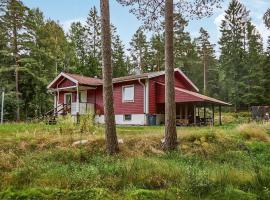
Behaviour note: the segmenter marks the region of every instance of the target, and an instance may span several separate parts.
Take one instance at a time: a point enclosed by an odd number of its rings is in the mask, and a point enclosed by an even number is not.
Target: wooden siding
[[[155,114],[156,112],[156,84],[155,80],[151,79],[149,81],[149,114]]]
[[[200,101],[201,99],[197,97],[191,95],[180,91],[179,90],[175,90],[175,101],[178,102],[189,102]],[[165,86],[160,84],[157,84],[157,96],[156,103],[165,103]]]
[[[144,89],[142,85],[137,81],[138,80],[134,81],[119,83],[114,84],[114,104],[115,114],[143,114],[144,112]],[[134,102],[122,102],[122,87],[129,85],[134,85]]]
[[[71,86],[76,86],[76,83],[73,82],[66,78],[58,85],[58,88],[70,87]]]
[[[165,84],[165,75],[160,75],[162,76],[155,77],[150,79],[149,82],[149,114],[155,114],[160,113],[160,109],[159,111],[157,104],[160,103],[164,103],[165,101],[165,87],[162,87],[162,88],[156,83],[161,83]],[[181,75],[177,72],[175,72],[174,75],[175,75],[174,79],[175,85],[175,87],[181,88],[194,91],[194,90]],[[188,100],[188,97],[183,94],[184,95],[177,96],[178,100],[182,100],[180,99],[183,98],[183,101]]]
[[[144,90],[142,85],[140,85],[138,81],[132,81],[128,82],[118,83],[114,84],[113,94],[114,92],[114,108],[115,114],[143,114],[144,112]],[[122,87],[127,85],[134,85],[134,94],[135,92],[134,98],[134,102],[122,102]],[[96,100],[95,98],[96,106],[96,113],[99,114],[104,114],[103,103],[103,97],[102,88],[101,86],[96,89]],[[89,94],[90,90],[88,90],[88,99],[92,99],[92,101],[94,97],[94,93],[90,93]]]

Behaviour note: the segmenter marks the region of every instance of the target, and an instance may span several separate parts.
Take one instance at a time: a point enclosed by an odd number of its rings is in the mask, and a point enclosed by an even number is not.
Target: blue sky
[[[74,21],[79,21],[83,22],[86,20],[90,7],[96,6],[99,10],[99,0],[22,0],[24,4],[31,8],[39,7],[43,12],[46,18],[48,18],[59,21],[59,22],[64,28],[66,32],[69,28],[70,24]],[[137,29],[141,24],[141,22],[137,20],[135,16],[130,13],[127,7],[123,7],[114,0],[110,0],[110,6],[111,22],[115,25],[120,36],[127,49],[130,39]],[[220,35],[218,28],[223,17],[224,11],[228,6],[229,0],[224,0],[223,4],[222,9],[215,10],[213,15],[209,18],[198,20],[193,20],[189,22],[188,30],[193,38],[198,36],[199,29],[202,27],[208,30],[210,34],[212,43],[217,43],[218,39]],[[262,21],[262,17],[264,12],[270,7],[270,0],[239,0],[245,4],[248,10],[250,10],[250,14],[253,22],[257,27],[264,39],[264,44],[266,44],[267,36],[270,35],[270,30],[266,29]]]

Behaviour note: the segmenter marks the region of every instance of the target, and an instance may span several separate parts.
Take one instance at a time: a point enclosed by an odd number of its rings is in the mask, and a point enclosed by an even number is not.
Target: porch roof
[[[216,104],[217,105],[229,106],[232,105],[228,103],[211,97],[195,92],[191,91],[181,88],[175,87],[175,102],[179,103],[192,102],[200,102]],[[157,91],[159,92],[158,99],[158,103],[165,103],[165,84],[157,82],[158,86],[159,87]]]

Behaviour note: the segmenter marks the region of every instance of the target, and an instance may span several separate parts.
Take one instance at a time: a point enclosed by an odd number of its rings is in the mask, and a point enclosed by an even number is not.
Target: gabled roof
[[[102,85],[103,81],[101,79],[88,77],[82,75],[67,73],[63,73],[65,74],[70,77],[71,77],[77,81],[79,83],[77,84],[84,85],[92,85],[90,86]]]
[[[68,73],[62,72],[46,87],[49,89],[59,80],[59,78],[63,77],[68,79],[76,84],[83,85],[93,86],[102,85],[102,81],[101,79],[88,77],[81,75]]]
[[[52,87],[58,80],[62,76],[68,79],[77,84],[82,85],[95,86],[102,85],[103,82],[102,79],[88,77],[81,75],[68,73],[62,72],[47,86],[48,89]],[[165,71],[160,71],[158,72],[153,72],[145,73],[137,75],[133,75],[115,78],[113,78],[113,83],[117,83],[135,80],[142,79],[148,79],[160,76],[165,74]],[[189,84],[197,91],[199,91],[199,90],[194,84],[180,69],[176,68],[174,71],[179,73],[187,82]]]
[[[219,105],[230,106],[231,104],[225,102],[202,94],[188,90],[181,88],[175,87],[175,102],[181,103],[186,102],[206,102],[213,103]],[[160,90],[165,90],[165,85],[164,83],[156,82],[157,84],[161,86]],[[163,98],[160,101],[160,103],[164,103],[165,101],[165,97],[166,96],[162,95]]]
[[[165,71],[160,71],[158,72],[153,72],[145,73],[137,75],[133,75],[121,77],[115,78],[113,79],[113,83],[123,82],[128,81],[140,79],[154,78],[155,77],[160,76],[165,74]],[[188,83],[189,84],[197,91],[199,91],[199,90],[195,85],[179,68],[175,68],[174,71],[179,73]]]

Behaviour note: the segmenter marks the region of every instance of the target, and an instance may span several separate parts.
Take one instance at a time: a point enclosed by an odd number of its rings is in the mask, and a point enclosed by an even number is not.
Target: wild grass
[[[163,136],[164,127],[149,127],[121,126],[117,127],[118,137],[125,141],[120,146],[120,154],[108,157],[105,153],[105,146],[102,126],[96,126],[88,129],[75,125],[71,128],[63,122],[53,126],[42,124],[6,124],[0,127],[0,199],[119,199],[232,199],[270,199],[270,143],[268,139],[270,124],[260,124],[254,123],[216,127],[182,127],[177,129],[179,141],[179,150],[168,154],[162,150],[161,140]],[[73,143],[79,140],[89,140],[86,144],[73,146]]]

